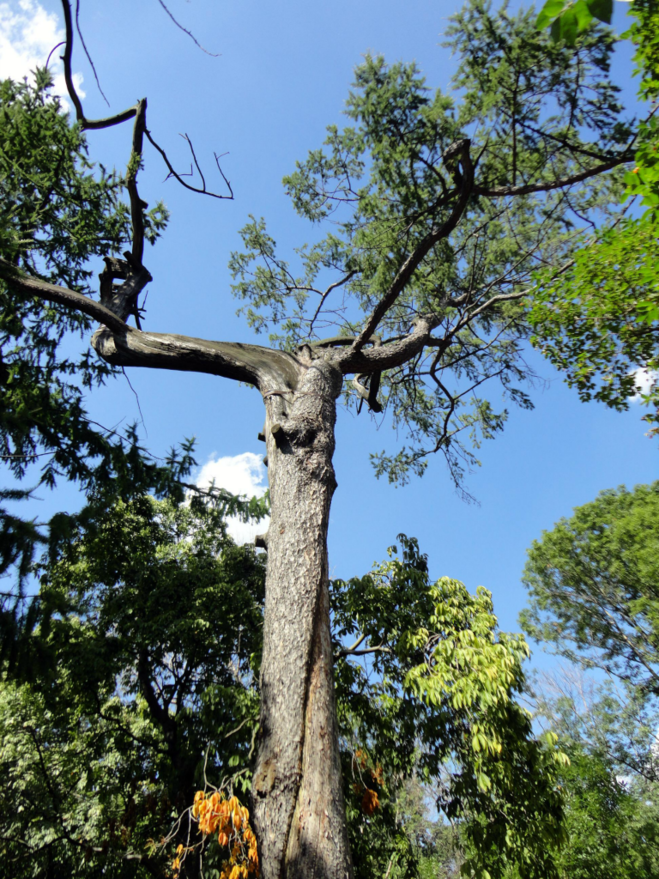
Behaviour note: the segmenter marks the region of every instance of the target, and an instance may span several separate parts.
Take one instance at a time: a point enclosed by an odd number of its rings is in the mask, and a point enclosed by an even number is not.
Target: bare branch
[[[221,195],[213,192],[206,189],[205,181],[202,174],[203,188],[195,187],[185,182],[182,177],[173,167],[166,153],[154,139],[149,130],[145,128],[146,137],[161,155],[168,169],[169,173],[173,177],[186,188],[193,192],[207,195],[222,200],[226,199],[232,200],[234,196],[230,183],[221,168],[217,154],[214,154],[218,169],[229,190],[230,195]],[[192,145],[186,134],[184,137],[188,142],[196,165],[201,174]]]
[[[75,291],[27,276],[18,268],[0,257],[0,276],[14,285],[27,295],[34,295],[43,300],[49,301],[64,305],[71,309],[84,313],[116,332],[124,332],[127,328],[126,323],[111,310],[105,306]]]
[[[354,270],[349,272],[341,279],[329,285],[321,296],[321,300],[312,319],[310,320],[309,333],[313,332],[313,327],[314,323],[318,317],[325,302],[332,291],[342,286],[350,280],[356,273]]]
[[[64,66],[64,73],[67,91],[76,110],[76,118],[84,129],[101,129],[114,126],[134,117],[138,109],[138,104],[116,115],[98,120],[88,120],[85,116],[80,99],[76,91],[73,81],[71,64],[73,43],[73,30],[70,0],[62,0],[62,4],[65,23],[66,37],[64,54],[61,58]]]
[[[252,718],[247,717],[239,724],[240,725],[223,736],[225,740],[232,736],[241,730]]]
[[[367,648],[360,650],[354,651],[349,655],[361,656],[377,652],[385,652],[390,653],[392,652],[390,648],[386,647],[382,644],[375,647]]]
[[[355,376],[351,383],[361,399],[367,402],[370,410],[376,413],[381,413],[383,408],[377,399],[377,393],[379,388],[381,372],[373,372],[370,384],[368,388],[360,382],[361,374]],[[360,409],[362,404],[360,400]]]
[[[137,187],[137,176],[141,163],[143,148],[143,136],[145,131],[147,102],[145,98],[138,102],[133,131],[132,148],[126,181],[126,187],[129,194],[133,234],[132,261],[135,267],[142,267],[144,244],[144,209],[148,206],[140,199]]]
[[[354,643],[351,648],[346,648],[345,653],[351,653],[355,650],[359,648],[359,647],[367,637],[367,634],[362,634]],[[340,653],[343,653],[341,650]]]
[[[323,339],[307,341],[298,347],[308,346],[314,348],[352,345],[356,341],[356,337],[350,336],[334,336]]]
[[[46,61],[45,68],[47,69],[50,62],[50,60],[54,52],[60,47],[65,45],[65,41],[61,41],[60,43],[56,44],[50,52],[48,56]]]
[[[162,0],[158,0],[161,6],[176,26],[190,37],[198,48],[212,57],[219,57],[219,55],[208,51],[201,45],[192,33],[180,24]]]
[[[110,104],[102,89],[93,60],[86,46],[79,22],[80,0],[76,0],[76,28],[84,51],[91,68],[99,91],[109,108]]]

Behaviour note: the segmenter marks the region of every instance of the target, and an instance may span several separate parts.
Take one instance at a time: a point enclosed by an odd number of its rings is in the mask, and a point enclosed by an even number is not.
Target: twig
[[[158,1],[167,14],[177,27],[189,36],[197,46],[200,49],[205,53],[212,57],[219,57],[219,54],[210,52],[203,47],[198,41],[193,34],[179,23],[162,0],[158,0]]]
[[[50,60],[54,52],[60,47],[64,45],[65,45],[65,41],[61,41],[61,42],[54,46],[52,50],[50,52],[47,58],[45,66],[47,70]]]
[[[184,181],[179,173],[175,171],[166,153],[154,139],[149,130],[145,129],[146,136],[152,145],[157,149],[164,161],[168,169],[170,175],[176,179],[186,188],[193,192],[210,196],[219,199],[225,199],[232,200],[234,196],[230,183],[224,174],[220,166],[218,154],[214,154],[218,168],[229,190],[230,195],[221,195],[210,191],[205,188],[205,180],[204,183],[204,188],[200,188],[192,186]],[[188,140],[189,146],[192,148],[190,141]],[[204,179],[202,174],[202,180]]]
[[[128,384],[136,399],[138,409],[140,414],[141,422],[145,430],[146,434],[148,438],[148,432],[141,407],[139,397],[131,382],[127,373],[126,374],[125,367],[121,366],[122,372]]]
[[[82,44],[85,54],[93,72],[94,77],[99,91],[109,108],[110,104],[102,89],[96,69],[90,54],[86,46],[82,32],[79,23],[80,0],[76,0],[76,28]]]

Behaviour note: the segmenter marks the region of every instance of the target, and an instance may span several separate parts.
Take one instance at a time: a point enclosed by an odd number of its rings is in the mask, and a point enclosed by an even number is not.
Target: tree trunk
[[[300,377],[294,392],[282,387],[262,390],[266,404],[266,435],[271,502],[261,685],[262,700],[260,738],[252,792],[254,817],[263,879],[350,879],[352,870],[342,789],[334,695],[329,611],[327,533],[331,498],[336,485],[332,464],[336,402],[343,381],[340,371],[326,359],[301,363]]]

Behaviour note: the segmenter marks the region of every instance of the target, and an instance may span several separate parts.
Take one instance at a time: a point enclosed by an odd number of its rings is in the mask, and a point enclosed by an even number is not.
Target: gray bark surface
[[[328,359],[300,361],[300,377],[294,392],[262,388],[267,410],[265,434],[267,444],[272,513],[268,539],[268,561],[261,688],[262,701],[260,739],[252,791],[255,828],[259,842],[263,879],[349,879],[352,873],[342,789],[334,701],[328,589],[327,534],[331,498],[336,485],[332,461],[337,398],[343,382],[340,370]]]

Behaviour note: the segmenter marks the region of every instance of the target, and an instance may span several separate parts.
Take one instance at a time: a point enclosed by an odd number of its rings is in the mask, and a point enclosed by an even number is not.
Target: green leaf
[[[604,23],[609,24],[611,23],[613,8],[613,0],[585,0],[593,17]]]
[[[574,6],[574,11],[577,18],[578,28],[579,33],[586,31],[593,21],[593,16],[588,5],[587,0],[577,0],[577,2]]]
[[[555,19],[551,26],[550,31],[551,38],[554,42],[558,42],[562,39],[561,32],[561,22],[562,16],[556,19]]]
[[[547,0],[547,1],[542,8],[536,20],[536,26],[538,30],[543,30],[560,15],[565,5],[565,0]]]
[[[567,9],[559,19],[560,25],[560,37],[569,46],[574,46],[579,30],[577,15],[573,7]]]

